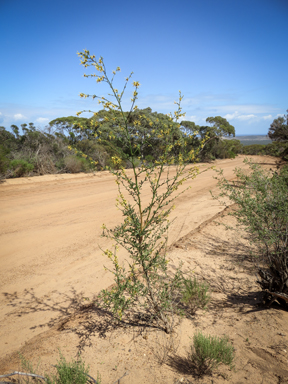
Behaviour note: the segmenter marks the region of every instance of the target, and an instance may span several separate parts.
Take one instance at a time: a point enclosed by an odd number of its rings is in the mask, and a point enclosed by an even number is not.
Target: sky
[[[82,77],[84,73],[93,73],[81,66],[77,53],[87,49],[98,58],[102,55],[109,75],[118,65],[121,69],[115,80],[116,88],[121,89],[127,76],[133,71],[132,81],[140,81],[138,108],[151,107],[153,111],[164,113],[174,112],[179,90],[184,94],[182,106],[187,115],[184,119],[206,126],[206,118],[212,116],[223,116],[235,127],[236,135],[253,134],[267,134],[270,125],[274,119],[285,114],[288,107],[288,0],[168,0],[124,1],[72,0],[0,0],[0,125],[9,128],[11,124],[33,123],[41,129],[56,117],[73,116],[80,110],[100,110],[96,100],[79,98],[80,92],[107,96],[109,91],[105,83],[98,84],[94,79]],[[133,87],[127,87],[123,100],[124,109],[128,110]],[[90,117],[88,112],[81,116]]]

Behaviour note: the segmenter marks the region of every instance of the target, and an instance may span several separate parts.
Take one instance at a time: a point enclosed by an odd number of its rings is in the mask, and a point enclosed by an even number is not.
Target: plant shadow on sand
[[[167,362],[167,365],[175,371],[182,375],[193,377],[193,379],[188,379],[187,376],[184,382],[184,380],[180,381],[177,381],[176,384],[180,383],[189,384],[195,383],[195,379],[201,379],[201,377],[206,376],[206,382],[205,380],[206,383],[210,382],[210,381],[207,377],[208,376],[212,374],[213,373],[208,371],[202,374],[199,373],[199,369],[196,365],[192,364],[190,359],[184,356],[176,355],[172,356],[170,356]],[[211,383],[212,384],[214,383],[213,379],[211,379]],[[208,382],[207,379],[209,380]]]
[[[255,273],[255,267],[253,264],[254,259],[251,255],[251,248],[248,244],[244,244],[243,241],[235,241],[231,242],[209,234],[205,234],[206,240],[205,245],[202,246],[202,248],[208,256],[219,257],[225,257],[227,261],[233,262],[234,266],[236,264],[241,265],[245,268],[245,272],[253,274]],[[234,269],[236,267],[230,266]],[[245,239],[248,241],[248,237]]]
[[[51,318],[45,322],[30,327],[30,329],[42,328],[46,327],[53,328],[59,331],[68,331],[76,333],[79,338],[78,350],[82,349],[90,344],[89,340],[91,336],[97,334],[101,337],[105,337],[107,332],[112,331],[116,326],[112,316],[109,312],[100,309],[92,302],[88,304],[86,300],[83,296],[82,292],[79,293],[72,287],[69,293],[61,293],[57,291],[53,291],[51,297],[46,296],[42,297],[38,297],[35,293],[33,289],[28,290],[26,289],[21,297],[16,292],[12,294],[2,293],[9,301],[8,306],[13,308],[8,315],[10,317],[15,316],[20,317],[38,312],[47,312],[51,313]],[[93,321],[91,318],[93,315]]]

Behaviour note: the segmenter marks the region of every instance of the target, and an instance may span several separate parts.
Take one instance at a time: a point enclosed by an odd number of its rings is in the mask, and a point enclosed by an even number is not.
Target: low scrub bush
[[[25,384],[36,383],[41,384],[45,383],[50,384],[84,384],[92,382],[96,384],[101,384],[101,376],[97,371],[97,379],[95,379],[89,375],[89,367],[82,361],[80,357],[76,360],[73,359],[70,363],[65,358],[60,351],[60,358],[55,366],[56,372],[52,374],[45,373],[44,376],[38,374],[40,360],[36,368],[33,367],[32,363],[23,356],[24,355],[19,354],[20,359],[21,363],[22,372],[16,371],[9,374],[3,375],[0,376],[0,379],[18,375],[19,380],[16,382],[21,384],[23,381]]]
[[[274,297],[271,303],[276,299],[285,306],[287,306],[288,296],[288,212],[288,203],[287,170],[286,168],[279,172],[264,170],[261,166],[247,161],[250,167],[250,174],[240,169],[235,170],[237,180],[231,183],[221,175],[219,179],[219,184],[222,192],[219,197],[226,197],[232,202],[237,204],[237,209],[231,213],[248,232],[250,234],[251,242],[255,250],[254,255],[256,257],[258,272],[260,279],[258,282],[263,290]]]
[[[25,160],[21,159],[17,160],[17,159],[11,161],[9,167],[12,169],[14,178],[15,177],[20,177],[28,174],[33,171],[34,167],[34,165]]]
[[[228,365],[232,370],[233,366],[234,354],[234,350],[233,346],[229,343],[229,339],[226,337],[218,338],[220,337],[207,336],[203,335],[200,331],[194,335],[190,353],[188,355],[188,360],[191,365],[191,369],[200,376],[204,374],[209,374],[221,364]]]
[[[89,162],[84,158],[79,158],[81,157],[71,155],[64,158],[64,161],[65,167],[68,172],[75,173],[84,172],[88,172],[90,167],[89,164]]]
[[[0,145],[0,174],[4,175],[7,170],[9,166],[9,161],[7,157],[7,156],[9,153],[9,152],[4,146]]]
[[[184,279],[183,281],[182,302],[187,306],[190,313],[193,314],[195,313],[197,309],[206,309],[209,302],[211,298],[209,292],[209,286],[206,282],[199,283],[195,276],[194,278]]]
[[[88,380],[89,366],[85,366],[85,363],[81,359],[77,360],[72,360],[71,362],[67,362],[65,358],[60,354],[60,358],[57,363],[56,368],[57,373],[51,376],[46,376],[48,384],[86,384]],[[99,384],[101,383],[98,381]]]

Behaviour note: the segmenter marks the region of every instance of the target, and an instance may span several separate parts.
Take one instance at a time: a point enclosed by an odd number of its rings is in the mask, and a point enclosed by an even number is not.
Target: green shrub
[[[65,157],[64,162],[66,169],[68,172],[75,173],[84,172],[88,172],[90,168],[90,164],[89,163],[85,158],[81,158],[77,156],[72,155],[70,156]]]
[[[288,187],[288,164],[285,164],[280,170],[280,175],[283,179],[283,180],[286,184]]]
[[[79,158],[76,156],[70,155],[72,156],[69,156],[65,157],[64,161],[65,165],[67,171],[73,173],[77,173],[81,172],[82,168],[82,163],[81,163]]]
[[[34,165],[30,163],[25,160],[19,159],[20,160],[15,159],[10,162],[10,167],[13,171],[14,178],[15,177],[20,177],[25,175],[34,170]]]
[[[65,358],[60,353],[60,359],[57,363],[56,367],[57,373],[51,376],[46,376],[48,384],[86,384],[88,380],[89,365],[86,367],[84,361],[83,363],[81,359],[77,360],[73,360],[72,362],[67,362]]]
[[[65,162],[64,158],[61,159],[55,162],[55,165],[58,170],[61,170],[65,168]]]
[[[1,144],[0,146],[0,174],[5,174],[5,173],[9,166],[9,161],[7,157],[8,153],[9,155],[9,150],[3,146]]]
[[[28,372],[34,374],[36,374],[36,372],[38,368],[39,364],[37,366],[35,370],[31,362],[24,357],[20,352],[19,355],[20,361],[21,363],[21,367],[23,371]],[[24,381],[29,382],[29,378]]]
[[[243,147],[243,154],[250,155],[258,155],[263,154],[264,156],[267,146],[262,144],[250,144],[252,145],[247,145]]]
[[[183,289],[182,296],[182,301],[188,308],[190,313],[195,313],[197,309],[205,309],[210,301],[211,298],[209,292],[209,285],[204,282],[200,284],[195,276],[194,279],[184,279]]]
[[[194,335],[193,340],[193,344],[191,347],[191,351],[188,355],[188,360],[191,364],[191,368],[200,376],[204,374],[209,374],[222,363],[223,364],[228,365],[231,370],[233,366],[234,354],[234,350],[233,346],[229,343],[229,339],[226,337],[222,337],[222,338],[210,336],[204,336],[200,331]]]
[[[251,163],[246,160],[250,167],[250,174],[240,169],[235,170],[237,180],[232,183],[222,176],[218,179],[221,191],[220,197],[227,197],[231,202],[236,203],[238,208],[230,214],[237,218],[238,223],[246,229],[250,235],[251,242],[257,262],[258,273],[261,280],[258,282],[264,291],[268,290],[271,293],[282,293],[287,296],[288,290],[288,205],[287,171],[286,166],[282,171],[278,172],[269,171],[262,169],[260,165]],[[286,306],[286,298],[277,300]]]
[[[152,155],[149,155],[145,156],[145,159],[148,164],[152,164],[155,160],[153,156]]]
[[[229,140],[226,139],[222,140],[217,141],[219,142],[214,143],[214,145],[211,150],[211,154],[216,158],[224,159],[229,158],[235,158],[237,154],[241,152],[242,150],[242,146],[239,140],[231,139]]]
[[[23,356],[24,355],[19,354],[22,369],[25,373],[22,374],[23,380],[25,384],[36,383],[42,384],[44,382],[41,380],[45,380],[47,384],[85,384],[91,381],[91,376],[89,376],[89,366],[86,366],[84,362],[80,358],[77,360],[72,360],[71,362],[67,362],[64,356],[60,352],[60,358],[55,366],[56,370],[56,374],[45,374],[45,377],[41,376],[37,373],[40,361],[35,369],[32,364],[32,363]],[[97,379],[92,380],[95,384],[101,384],[101,376],[97,371]]]

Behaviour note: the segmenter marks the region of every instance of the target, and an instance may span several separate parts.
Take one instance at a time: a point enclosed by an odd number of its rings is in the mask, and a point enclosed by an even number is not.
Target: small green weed
[[[191,351],[189,354],[188,359],[196,373],[200,376],[204,374],[210,374],[214,369],[218,367],[220,363],[227,365],[232,369],[233,365],[234,355],[234,348],[229,342],[228,338],[224,337],[220,338],[211,336],[204,336],[200,331],[194,335],[193,340],[193,344],[191,347]]]
[[[38,363],[36,368],[33,367],[32,363],[28,360],[20,353],[19,354],[20,362],[22,370],[23,370],[32,374],[36,374],[40,361]],[[25,384],[29,384],[31,382],[31,378],[29,377],[24,377],[26,376],[22,377],[23,381]],[[37,379],[35,379],[35,382],[37,382]],[[41,383],[41,380],[39,380],[39,383]]]
[[[56,375],[46,376],[48,384],[86,384],[88,379],[89,366],[86,367],[84,362],[80,359],[71,361],[72,362],[67,362],[64,356],[60,354],[60,358],[55,366],[57,371]]]
[[[197,309],[206,309],[209,302],[211,298],[209,292],[209,286],[206,282],[200,283],[194,276],[194,279],[190,278],[188,279],[184,279],[184,288],[182,294],[182,302],[187,305],[191,314],[195,313]]]
[[[25,384],[36,383],[43,384],[43,380],[45,380],[47,384],[85,384],[92,378],[89,375],[89,366],[86,366],[84,362],[79,358],[70,362],[67,361],[59,350],[60,358],[55,366],[56,370],[56,374],[49,374],[45,373],[43,377],[36,373],[38,370],[39,362],[36,369],[33,367],[32,363],[19,353],[22,371],[26,372],[21,374],[21,379],[20,384],[23,380]],[[97,384],[101,384],[101,377],[98,371],[97,374],[97,379],[92,381]],[[14,372],[13,374],[18,374],[18,372]]]
[[[19,354],[19,355],[21,366],[22,369],[33,374],[35,374],[36,373],[34,368],[33,367],[32,363],[28,360],[20,353]],[[38,367],[39,366],[37,366],[36,371]]]

